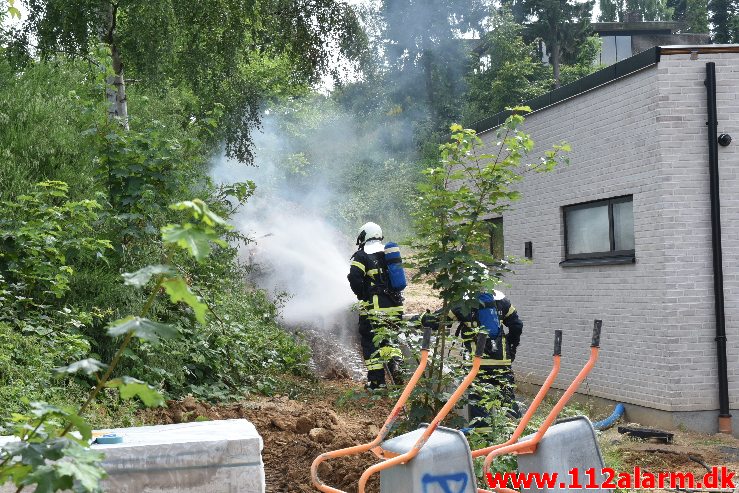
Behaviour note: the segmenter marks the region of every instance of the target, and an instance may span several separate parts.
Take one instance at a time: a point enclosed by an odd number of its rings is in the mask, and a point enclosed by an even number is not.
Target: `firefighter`
[[[521,418],[520,410],[516,401],[513,386],[515,382],[512,367],[523,329],[523,323],[511,302],[502,292],[495,290],[492,295],[500,323],[500,329],[497,336],[494,340],[496,346],[488,339],[477,379],[479,383],[492,384],[500,390],[502,398],[510,408],[509,415],[516,419]],[[450,320],[459,322],[456,336],[462,335],[466,347],[469,352],[472,339],[471,330],[478,326],[477,309],[472,309],[465,315],[460,305],[452,308],[448,314]],[[470,395],[470,420],[487,417],[487,411],[478,403],[481,397],[473,392]],[[438,317],[440,312],[424,314],[420,319],[423,325],[438,329]],[[472,426],[484,426],[478,419]],[[504,326],[509,330],[506,334]]]
[[[383,359],[389,360],[389,369],[395,381],[399,378],[398,369],[400,351],[384,343],[375,344],[374,339],[376,326],[383,321],[383,316],[400,319],[403,311],[403,301],[401,293],[390,290],[384,253],[383,234],[380,226],[372,222],[367,222],[360,230],[356,242],[358,249],[351,258],[351,264],[348,279],[352,290],[362,305],[359,318],[359,330],[363,355],[367,369],[368,388],[373,389],[385,384],[385,370]]]

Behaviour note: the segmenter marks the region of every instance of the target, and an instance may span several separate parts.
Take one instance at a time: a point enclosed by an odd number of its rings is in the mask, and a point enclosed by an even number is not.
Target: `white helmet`
[[[357,239],[356,244],[361,246],[366,242],[373,239],[379,241],[383,240],[383,235],[382,230],[380,226],[373,222],[368,222],[361,227],[359,231]]]

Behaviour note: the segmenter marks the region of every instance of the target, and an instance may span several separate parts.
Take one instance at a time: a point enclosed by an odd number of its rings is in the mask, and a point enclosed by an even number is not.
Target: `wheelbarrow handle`
[[[431,338],[432,330],[430,327],[425,327],[424,329],[421,348],[423,350],[428,350],[430,347]]]
[[[475,356],[480,357],[483,355],[485,348],[487,340],[488,334],[483,332],[477,334],[476,343],[476,347]]]
[[[599,347],[601,332],[602,324],[602,320],[595,319],[594,322],[594,326],[592,336],[592,340],[591,347]]]
[[[562,330],[558,329],[556,331],[555,329],[554,346],[554,351],[553,355],[556,356],[561,356],[562,334]]]

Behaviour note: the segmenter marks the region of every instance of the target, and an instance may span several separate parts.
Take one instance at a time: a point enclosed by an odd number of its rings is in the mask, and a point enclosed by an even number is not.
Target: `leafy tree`
[[[36,192],[31,195],[21,195],[16,202],[0,202],[4,213],[0,221],[0,273],[6,278],[0,282],[0,289],[7,282],[15,294],[15,298],[26,303],[49,301],[50,297],[61,298],[69,289],[69,282],[74,270],[69,264],[70,257],[84,255],[102,257],[107,250],[112,249],[111,241],[95,238],[93,225],[97,220],[101,205],[93,200],[69,201],[67,195],[68,187],[64,182],[46,182],[38,183]]]
[[[124,68],[126,77],[140,78],[150,87],[157,87],[164,91],[174,86],[187,88],[197,97],[191,113],[201,118],[219,102],[226,110],[222,119],[224,130],[217,138],[226,138],[228,152],[246,162],[252,157],[250,129],[259,122],[259,107],[264,98],[272,95],[270,88],[278,84],[283,92],[289,86],[304,86],[317,81],[330,68],[332,43],[348,58],[360,60],[364,44],[364,36],[353,10],[344,3],[334,0],[304,1],[280,0],[209,0],[197,3],[135,0],[92,2],[84,0],[28,0],[29,16],[15,41],[31,51],[32,39],[37,43],[34,50],[47,59],[61,53],[86,58],[92,45],[102,42],[109,49],[110,79],[117,95],[112,112],[127,123]]]
[[[520,129],[525,118],[519,113],[530,111],[528,107],[515,107],[505,123],[489,135],[490,140],[486,143],[473,131],[456,124],[450,127],[451,135],[448,141],[438,146],[438,161],[425,169],[415,198],[413,215],[415,236],[411,242],[414,252],[412,262],[418,270],[415,280],[429,285],[439,296],[442,305],[434,331],[425,371],[406,404],[408,419],[400,426],[400,430],[416,429],[419,424],[433,419],[447,402],[449,388],[456,387],[469,370],[469,364],[459,351],[451,350],[471,341],[448,333],[453,321],[447,317],[451,306],[459,306],[466,312],[478,306],[477,294],[494,289],[500,282],[503,274],[511,271],[509,259],[496,258],[489,250],[478,247],[488,241],[489,228],[485,218],[508,210],[521,195],[516,189],[526,173],[532,171],[545,172],[553,169],[565,159],[561,154],[570,150],[566,143],[545,151],[538,161],[529,160],[535,146],[531,137]],[[489,432],[474,431],[470,438],[472,444],[497,443],[511,432],[511,420],[507,416],[507,404],[496,386],[474,383],[474,392],[482,397],[480,404],[491,412],[483,426],[491,428]],[[417,361],[420,356],[420,337],[417,323],[389,320],[380,313],[376,315],[378,325],[375,340],[407,341]],[[450,426],[463,426],[460,418],[449,416]],[[379,358],[391,358],[379,351]]]
[[[645,21],[667,21],[673,19],[673,8],[670,0],[599,0],[600,12],[599,21],[604,22],[626,22],[627,18],[627,13],[634,14],[638,14]]]
[[[465,121],[474,121],[501,111],[508,106],[522,103],[553,89],[553,66],[542,63],[536,42],[527,42],[524,36],[526,32],[525,27],[515,21],[512,13],[503,8],[490,19],[491,30],[483,36],[480,46],[476,51],[478,60],[478,69],[468,75],[468,91],[466,95]],[[598,37],[589,37],[584,39],[580,45],[575,47],[575,53],[568,54],[560,68],[560,82],[566,84],[591,73],[599,67],[593,62],[599,51],[600,41]]]
[[[541,39],[545,42],[550,63],[552,67],[555,87],[560,87],[560,75],[561,65],[566,58],[576,56],[579,47],[589,35],[589,24],[595,0],[588,0],[584,2],[577,2],[573,0],[519,0],[518,6],[525,18],[530,24],[530,30],[532,35]]]
[[[602,67],[595,62],[600,52],[601,46],[601,38],[596,35],[587,37],[580,45],[575,56],[567,61],[570,62],[561,66],[561,84],[568,84],[588,75]]]
[[[0,60],[0,149],[0,199],[7,200],[32,192],[36,182],[46,180],[63,181],[69,184],[71,197],[78,198],[83,190],[87,192],[94,188],[94,149],[93,136],[81,132],[94,126],[103,109],[95,101],[100,99],[101,86],[95,78],[96,73],[83,62],[51,64],[36,63],[26,66],[22,72],[16,73],[4,57]]]
[[[519,128],[525,119],[518,113],[530,110],[525,107],[516,107],[506,122],[491,135],[491,142],[486,144],[475,132],[455,124],[451,126],[451,140],[439,146],[439,159],[434,165],[424,170],[422,180],[418,187],[413,215],[415,236],[410,242],[415,253],[411,262],[419,269],[415,279],[429,285],[439,295],[442,306],[426,373],[409,403],[410,426],[432,419],[446,402],[445,391],[465,372],[463,360],[450,356],[448,345],[462,342],[449,337],[448,330],[452,323],[448,317],[449,307],[460,305],[465,312],[477,306],[477,293],[491,290],[500,283],[502,274],[510,271],[507,260],[495,258],[488,250],[478,248],[488,240],[489,228],[484,218],[507,210],[521,195],[515,188],[527,171],[545,171],[553,169],[562,159],[561,153],[570,150],[567,145],[559,145],[544,152],[540,162],[528,163],[528,155],[533,151],[534,141]],[[378,329],[376,338],[394,340],[402,334],[409,338],[418,332],[415,326],[388,321],[385,328]]]
[[[473,32],[478,34],[482,29],[482,23],[489,11],[488,3],[483,0],[464,1],[454,0],[410,1],[406,0],[383,0],[382,7],[384,30],[384,49],[392,71],[389,83],[393,85],[391,100],[404,111],[409,112],[414,120],[426,120],[431,131],[445,130],[451,120],[458,118],[460,87],[463,87],[468,47],[462,35]]]
[[[598,19],[599,22],[615,22],[619,21],[619,15],[623,8],[623,0],[599,0],[599,5],[600,13]]]
[[[712,27],[713,41],[716,43],[730,43],[739,41],[739,3],[735,0],[709,0],[708,5],[709,17]]]
[[[551,88],[551,69],[541,62],[533,43],[527,43],[523,37],[524,27],[514,21],[512,14],[505,9],[494,16],[490,25],[491,29],[482,37],[480,45],[476,51],[478,55],[478,68],[467,76],[469,90],[466,96],[465,121],[474,121],[501,111],[506,107],[520,103],[544,93]]]
[[[708,12],[708,2],[701,0],[678,0],[676,1],[668,1],[668,7],[672,8],[674,12],[673,16],[674,20],[684,22],[687,26],[685,32],[696,33],[709,33]]]

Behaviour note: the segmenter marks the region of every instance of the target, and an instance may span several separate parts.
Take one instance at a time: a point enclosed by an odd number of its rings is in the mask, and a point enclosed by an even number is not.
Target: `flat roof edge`
[[[597,71],[589,75],[540,96],[524,102],[520,105],[529,106],[533,112],[542,110],[590,91],[594,89],[658,64],[661,56],[666,55],[688,54],[739,53],[739,44],[716,45],[679,45],[657,46]],[[510,111],[503,111],[472,123],[470,127],[480,134],[490,131],[503,124],[511,113]]]
[[[658,47],[661,55],[690,54],[693,53],[703,54],[722,53],[739,53],[739,44],[708,44],[706,45],[667,45]]]

